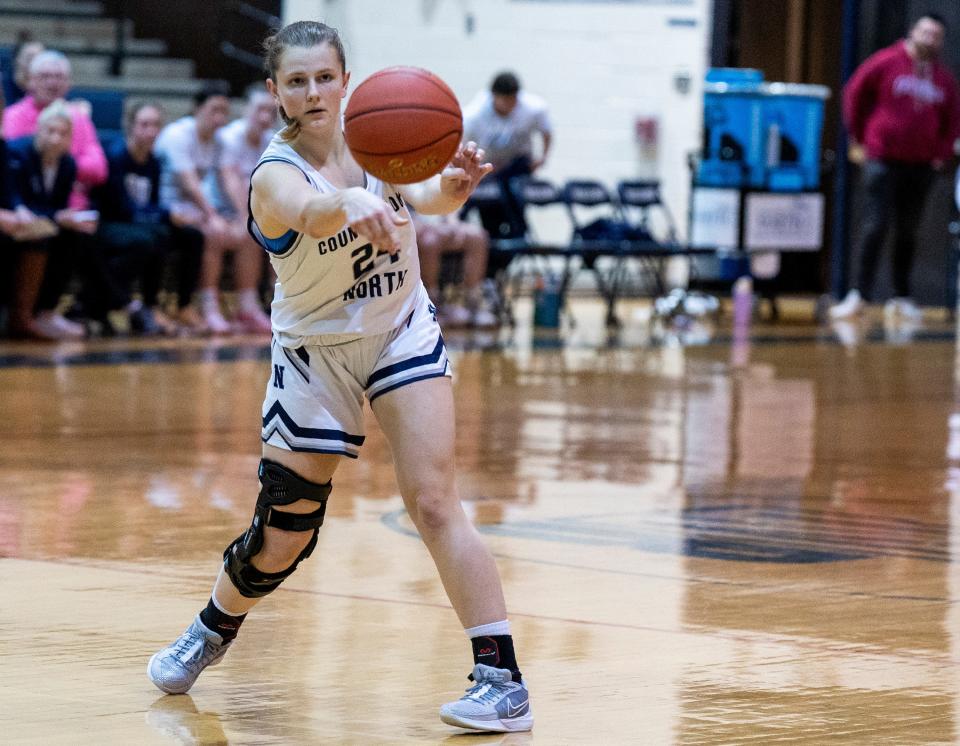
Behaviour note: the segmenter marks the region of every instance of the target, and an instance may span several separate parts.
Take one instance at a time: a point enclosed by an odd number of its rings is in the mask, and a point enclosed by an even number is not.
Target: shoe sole
[[[491,732],[518,732],[531,730],[534,722],[532,714],[519,718],[508,720],[480,721],[468,719],[445,713],[440,713],[440,720],[449,725],[473,730]]]

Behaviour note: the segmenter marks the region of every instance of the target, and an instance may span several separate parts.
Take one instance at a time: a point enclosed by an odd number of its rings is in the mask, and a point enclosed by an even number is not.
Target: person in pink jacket
[[[29,95],[4,110],[2,125],[2,135],[8,141],[35,134],[39,113],[55,100],[65,98],[71,86],[71,67],[69,61],[62,53],[52,50],[45,50],[37,55],[30,64],[28,83]],[[108,164],[89,113],[89,106],[81,102],[73,102],[71,108],[73,123],[73,139],[70,153],[76,162],[78,171],[76,185],[68,206],[74,209],[87,209],[89,202],[87,195],[90,189],[106,181],[108,173]]]

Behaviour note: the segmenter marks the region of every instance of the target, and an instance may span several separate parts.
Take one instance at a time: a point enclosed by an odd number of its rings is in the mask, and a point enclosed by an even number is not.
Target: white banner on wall
[[[776,249],[816,251],[822,247],[824,212],[824,196],[818,193],[790,194],[752,193],[747,195],[745,208],[745,249],[750,250]]]
[[[734,249],[738,247],[739,233],[740,194],[737,189],[728,189],[695,187],[692,194],[691,237],[690,241],[692,246],[700,248],[713,248]]]

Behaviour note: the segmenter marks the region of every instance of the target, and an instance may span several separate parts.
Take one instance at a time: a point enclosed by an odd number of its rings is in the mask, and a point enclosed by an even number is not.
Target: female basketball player
[[[477,730],[502,731],[530,730],[533,722],[527,691],[516,661],[499,578],[494,561],[461,507],[454,482],[454,409],[449,364],[433,309],[420,280],[415,235],[405,203],[428,215],[456,211],[491,168],[473,142],[461,147],[443,173],[421,184],[393,187],[363,172],[346,147],[339,114],[349,83],[342,43],[334,29],[313,21],[287,25],[265,43],[268,87],[287,126],[266,149],[252,177],[249,226],[252,235],[270,254],[279,279],[273,306],[273,366],[263,410],[263,456],[259,470],[261,487],[251,527],[228,547],[209,603],[178,640],[152,657],[147,670],[152,681],[166,693],[185,693],[205,667],[220,662],[249,610],[283,581],[314,550],[336,466],[343,456],[356,458],[364,437],[361,407],[364,394],[390,444],[404,504],[436,564],[445,589],[472,644],[475,663],[467,695],[440,708],[443,722]]]

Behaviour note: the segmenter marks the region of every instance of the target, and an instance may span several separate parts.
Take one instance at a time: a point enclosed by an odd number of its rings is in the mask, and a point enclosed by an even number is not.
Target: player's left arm
[[[493,165],[484,161],[485,155],[475,142],[470,141],[460,146],[450,162],[441,173],[426,181],[397,187],[404,199],[420,214],[442,214],[454,212],[462,207],[481,179],[493,170]]]

